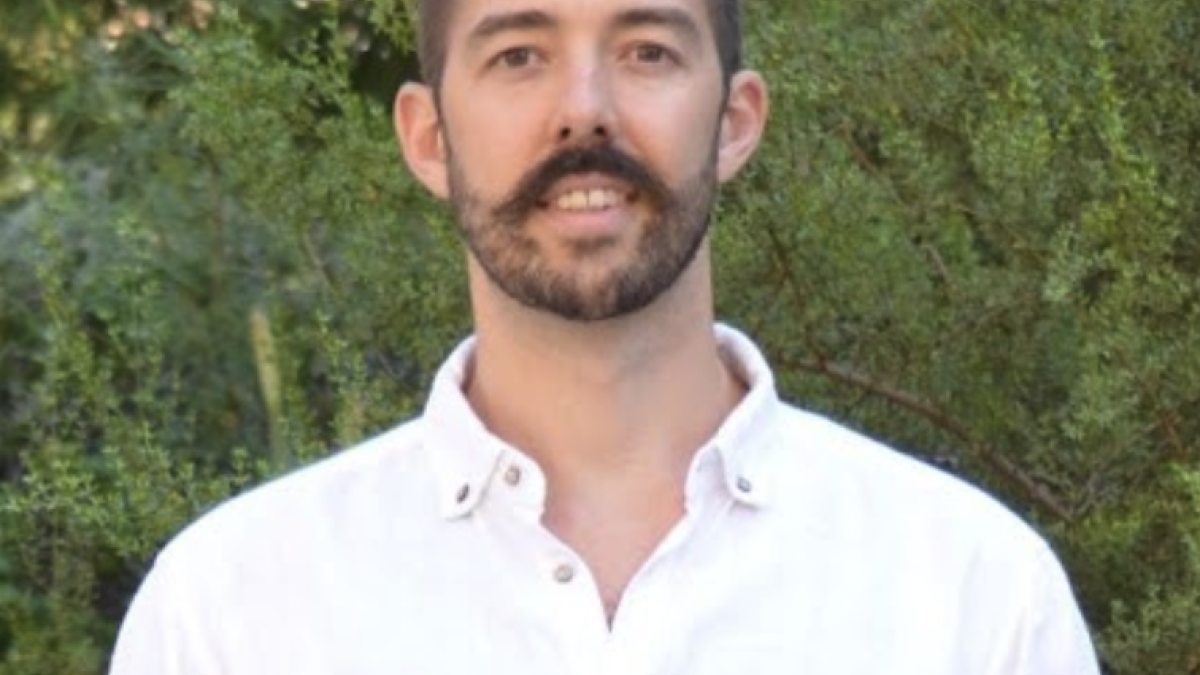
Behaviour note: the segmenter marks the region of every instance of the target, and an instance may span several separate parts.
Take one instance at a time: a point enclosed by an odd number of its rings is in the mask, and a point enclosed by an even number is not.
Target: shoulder
[[[432,488],[426,485],[423,421],[415,420],[368,441],[276,479],[222,503],[184,529],[160,553],[135,596],[122,624],[112,663],[112,673],[193,673],[222,671],[219,661],[228,653],[253,654],[251,641],[265,637],[256,628],[287,618],[296,609],[297,589],[318,594],[318,586],[346,576],[352,578],[358,571],[350,565],[378,547],[381,529],[396,528],[394,514],[404,513],[403,537],[388,539],[390,545],[416,549],[422,534],[423,518],[432,522]]]
[[[174,560],[188,567],[211,564],[215,555],[227,563],[232,559],[277,559],[272,556],[326,543],[331,536],[347,536],[371,523],[383,511],[407,513],[418,519],[423,510],[433,514],[433,489],[427,478],[426,455],[422,451],[424,421],[419,418],[396,427],[362,443],[278,477],[218,505],[182,530],[161,552],[159,561]]]
[[[1041,562],[1048,550],[1044,539],[1012,510],[978,487],[825,417],[781,403],[770,458],[781,485],[781,501],[806,510],[820,509],[825,530],[832,536],[843,539],[868,538],[901,546],[918,541],[934,545],[943,554],[982,555]]]
[[[794,560],[823,560],[823,584],[841,584],[845,599],[864,589],[870,594],[864,602],[878,615],[896,616],[921,627],[925,637],[941,635],[968,659],[990,658],[992,663],[1005,665],[998,672],[1095,673],[1092,649],[1069,582],[1045,538],[1010,509],[977,487],[824,417],[781,405],[768,456],[772,483],[771,509],[780,515],[773,521],[805,535],[794,537]]]

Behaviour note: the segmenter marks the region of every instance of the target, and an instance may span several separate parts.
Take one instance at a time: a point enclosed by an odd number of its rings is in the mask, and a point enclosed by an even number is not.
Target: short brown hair
[[[419,32],[418,52],[424,81],[436,90],[440,88],[447,58],[446,37],[448,33],[449,23],[455,4],[454,0],[418,0]],[[724,78],[726,82],[742,68],[741,0],[705,0],[708,7]]]

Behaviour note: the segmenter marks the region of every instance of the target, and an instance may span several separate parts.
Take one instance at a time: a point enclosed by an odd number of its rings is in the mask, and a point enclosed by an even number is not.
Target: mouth
[[[580,181],[567,179],[547,193],[545,197],[537,202],[539,208],[546,210],[554,210],[573,213],[603,211],[635,202],[638,196],[638,191],[621,185],[614,181],[593,179]]]
[[[545,208],[549,208],[552,203],[555,209],[570,212],[597,211],[612,208],[620,204],[633,201],[632,195],[611,189],[578,189],[560,194],[551,201],[543,202]]]

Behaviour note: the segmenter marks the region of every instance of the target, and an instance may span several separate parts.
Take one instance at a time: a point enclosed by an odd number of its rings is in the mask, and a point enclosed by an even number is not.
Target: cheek
[[[446,122],[455,162],[461,175],[465,177],[471,188],[481,196],[490,199],[504,196],[533,165],[537,157],[538,141],[543,135],[530,112],[517,105],[500,107],[473,105],[469,101],[458,106],[461,112]]]
[[[714,161],[713,149],[717,131],[715,115],[706,108],[703,115],[697,113],[698,107],[681,105],[674,108],[664,106],[656,108],[652,114],[634,114],[629,119],[634,120],[625,126],[625,135],[636,154],[665,175],[669,182],[675,183],[693,177],[701,167]]]

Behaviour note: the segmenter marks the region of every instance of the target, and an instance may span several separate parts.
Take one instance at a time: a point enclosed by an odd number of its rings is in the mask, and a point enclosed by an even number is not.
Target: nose
[[[556,140],[563,144],[588,144],[613,140],[616,130],[615,103],[611,85],[605,72],[593,63],[574,69],[569,73],[556,126]]]

